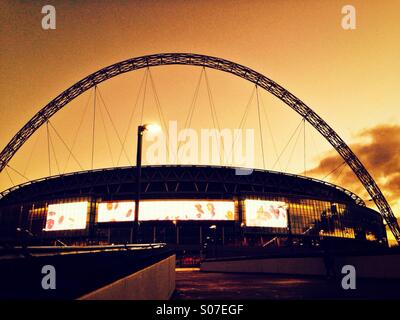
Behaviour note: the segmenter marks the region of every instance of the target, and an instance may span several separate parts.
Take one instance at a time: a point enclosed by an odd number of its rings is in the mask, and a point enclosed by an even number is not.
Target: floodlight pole
[[[139,125],[137,133],[137,149],[136,158],[137,156],[136,163],[136,190],[137,190],[136,194],[135,205],[134,222],[133,235],[130,243],[137,243],[138,238],[139,224],[139,209],[141,190],[141,177],[142,155],[142,142],[143,134],[146,129],[146,125]]]

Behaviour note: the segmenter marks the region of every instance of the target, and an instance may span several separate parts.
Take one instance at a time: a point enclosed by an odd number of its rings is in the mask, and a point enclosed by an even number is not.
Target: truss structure
[[[249,196],[262,197],[266,195],[278,198],[286,197],[304,199],[317,199],[322,201],[339,202],[365,207],[364,201],[355,194],[338,186],[319,180],[303,176],[273,171],[255,170],[249,175],[237,175],[233,167],[198,166],[186,165],[165,165],[163,166],[143,166],[141,181],[143,198],[168,198],[231,199],[236,197]],[[135,197],[137,184],[135,167],[116,167],[111,168],[70,173],[27,182],[0,193],[0,206],[11,204],[19,204],[40,201],[57,200],[65,198],[78,198],[84,196],[106,199],[131,199]]]
[[[265,76],[245,66],[220,58],[205,55],[186,53],[164,53],[138,57],[130,59],[111,65],[93,73],[71,86],[51,101],[37,113],[21,128],[2,151],[0,155],[0,173],[18,150],[36,130],[58,111],[75,98],[96,85],[118,75],[143,68],[168,65],[188,65],[206,67],[230,73],[253,83],[275,96],[298,113],[314,127],[335,149],[354,172],[375,203],[397,241],[400,243],[400,228],[389,204],[375,181],[358,158],[342,139],[324,120],[302,101],[277,83]]]

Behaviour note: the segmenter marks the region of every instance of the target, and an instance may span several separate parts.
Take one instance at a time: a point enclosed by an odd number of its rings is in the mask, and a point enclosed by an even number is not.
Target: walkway
[[[206,273],[191,269],[183,271],[178,269],[176,273],[176,292],[172,298],[176,300],[205,299],[211,300],[226,299],[242,299],[246,300],[259,299],[285,300],[312,299],[400,299],[400,285],[399,281],[358,280],[356,290],[343,290],[339,281],[328,281],[324,279],[316,278],[304,278],[285,276],[279,276],[258,274]]]

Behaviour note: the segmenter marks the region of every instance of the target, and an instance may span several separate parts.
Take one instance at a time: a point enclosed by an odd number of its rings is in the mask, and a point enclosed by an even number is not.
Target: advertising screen
[[[259,200],[245,200],[246,222],[246,226],[264,227],[279,228],[287,228],[287,204],[284,202],[275,201]]]
[[[196,200],[189,200],[171,201],[144,201],[140,203],[140,211],[139,220],[143,221],[160,220],[234,220],[234,201],[218,201]]]
[[[117,222],[130,221],[134,221],[134,217],[135,203],[134,201],[118,201],[116,202],[101,202],[98,207],[98,212],[97,221],[101,223],[102,222]]]
[[[84,229],[86,228],[87,217],[88,207],[88,202],[76,202],[68,203],[52,204],[48,206],[46,225],[44,230],[47,231],[73,230]]]

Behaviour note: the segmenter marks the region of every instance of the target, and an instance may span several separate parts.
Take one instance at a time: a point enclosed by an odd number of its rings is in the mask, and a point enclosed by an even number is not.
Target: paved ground
[[[254,274],[205,273],[192,269],[189,270],[178,270],[176,274],[176,292],[172,298],[176,300],[207,299],[211,300],[224,299],[238,299],[242,300],[265,299],[281,300],[306,299],[400,299],[400,281],[385,281],[357,280],[357,290],[342,290],[340,280],[334,281],[328,281],[324,279],[316,278],[307,278]]]

